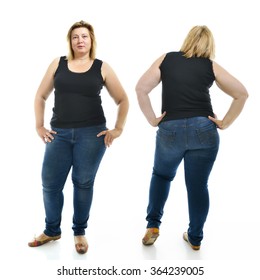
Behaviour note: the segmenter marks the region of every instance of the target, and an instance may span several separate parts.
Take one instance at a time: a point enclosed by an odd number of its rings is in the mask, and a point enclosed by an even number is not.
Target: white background
[[[1,71],[1,168],[0,208],[1,222],[1,273],[7,278],[33,276],[39,279],[56,279],[56,270],[63,265],[70,267],[92,267],[112,265],[146,268],[153,266],[204,266],[207,273],[199,279],[242,276],[252,279],[258,274],[256,265],[259,260],[260,241],[258,235],[260,230],[259,207],[259,121],[257,115],[259,108],[259,17],[256,1],[210,1],[202,0],[172,1],[168,0],[130,1],[103,0],[87,1],[21,1],[16,0],[0,3]],[[205,25],[212,30],[216,43],[216,61],[241,81],[247,88],[250,96],[242,114],[230,128],[220,132],[221,140],[220,151],[209,182],[211,201],[210,211],[205,228],[205,236],[200,252],[191,252],[182,239],[182,233],[187,229],[188,221],[186,196],[182,165],[175,178],[165,210],[160,237],[154,246],[147,248],[141,244],[146,225],[145,219],[149,184],[153,160],[155,128],[150,127],[138,107],[134,89],[138,79],[157,57],[166,52],[179,49],[187,33],[193,25]],[[127,124],[123,134],[106,153],[97,175],[93,205],[87,235],[90,246],[87,254],[81,257],[75,252],[71,227],[72,211],[72,186],[69,176],[65,189],[65,201],[62,224],[63,236],[60,241],[37,248],[29,248],[26,243],[42,232],[44,225],[44,213],[42,199],[40,175],[44,146],[34,130],[33,100],[38,86],[50,62],[56,57],[67,54],[66,34],[72,23],[85,19],[94,26],[98,46],[97,57],[109,63],[118,75],[129,97],[130,109]],[[232,100],[213,86],[211,92],[215,113],[222,118]],[[104,88],[102,92],[104,109],[110,128],[114,124],[116,107]],[[160,86],[150,95],[156,111],[160,115]],[[48,126],[54,99],[50,96],[46,109],[46,122]],[[138,279],[150,279],[148,274]],[[133,279],[118,277],[114,279]],[[86,279],[79,276],[75,279]],[[162,275],[157,279],[165,279]]]

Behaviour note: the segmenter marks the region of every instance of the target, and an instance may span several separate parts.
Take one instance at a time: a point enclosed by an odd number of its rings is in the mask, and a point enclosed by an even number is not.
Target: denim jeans
[[[51,143],[47,143],[43,162],[42,173],[43,197],[46,217],[45,219],[46,227],[44,233],[49,236],[55,236],[61,234],[61,219],[64,200],[63,193],[63,189],[69,173],[72,169],[73,195],[73,205],[74,209],[73,222],[73,227],[74,235],[84,235],[88,220],[93,196],[93,188],[95,177],[101,161],[106,149],[103,136],[98,138],[97,134],[106,129],[105,125],[99,125],[97,126],[71,129],[51,128],[57,132],[54,139]]]
[[[203,235],[203,227],[207,217],[209,206],[208,179],[218,152],[219,144],[219,135],[215,124],[206,117],[194,117],[191,118],[167,121],[160,123],[157,131],[156,140],[156,145],[153,170],[150,186],[149,197],[149,203],[147,209],[147,214],[148,228],[154,227],[159,228],[163,214],[165,204],[168,197],[171,182],[175,177],[179,164],[184,161],[185,180],[188,198],[189,218],[188,236],[190,241],[193,245],[200,245]]]

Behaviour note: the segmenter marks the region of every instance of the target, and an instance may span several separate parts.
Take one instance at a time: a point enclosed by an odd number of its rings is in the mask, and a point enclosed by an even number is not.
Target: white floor
[[[161,267],[168,266],[203,267],[205,271],[205,278],[199,277],[201,279],[218,279],[224,274],[231,277],[235,275],[253,276],[258,275],[257,270],[259,259],[260,246],[257,240],[257,232],[253,223],[223,222],[214,222],[210,217],[205,230],[205,238],[200,251],[193,251],[182,239],[184,224],[179,219],[170,221],[169,216],[167,223],[161,229],[161,235],[154,246],[146,247],[141,244],[141,240],[144,230],[144,225],[136,215],[132,221],[116,218],[109,219],[107,213],[92,218],[87,235],[89,243],[89,252],[85,255],[79,255],[75,251],[69,223],[65,223],[64,233],[60,240],[37,248],[29,248],[26,243],[32,238],[33,228],[20,230],[14,235],[10,234],[13,238],[10,242],[7,237],[2,243],[1,254],[5,261],[5,265],[1,270],[7,272],[9,280],[21,276],[37,277],[37,279],[60,279],[56,272],[63,267],[67,269],[77,267],[84,268],[109,268],[113,266],[120,268],[138,268],[147,271],[151,266]],[[153,276],[146,275],[143,279],[157,279]],[[22,229],[22,222],[20,220],[18,228]],[[238,235],[234,234],[234,230],[238,230]],[[130,279],[122,277],[118,279]],[[107,279],[103,277],[97,279]]]

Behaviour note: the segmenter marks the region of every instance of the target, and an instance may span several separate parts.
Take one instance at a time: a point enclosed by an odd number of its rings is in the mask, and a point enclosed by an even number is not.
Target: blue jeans
[[[98,133],[106,129],[105,125],[98,125],[98,126],[70,129],[51,128],[57,132],[54,139],[51,143],[47,143],[43,162],[42,173],[43,197],[46,217],[45,219],[46,227],[44,233],[49,236],[61,235],[61,219],[64,200],[63,193],[63,189],[69,173],[72,168],[72,180],[74,188],[73,195],[73,204],[74,208],[73,223],[73,227],[74,235],[84,235],[88,220],[93,196],[93,187],[96,174],[102,158],[106,149],[104,142],[104,137],[97,137]]]
[[[189,220],[188,235],[190,242],[194,245],[200,245],[203,235],[203,227],[207,217],[209,206],[208,179],[218,152],[219,144],[219,135],[215,124],[206,117],[195,117],[191,118],[162,122],[159,126],[156,137],[156,145],[153,171],[150,186],[149,197],[149,201],[146,220],[148,221],[148,228],[154,227],[159,228],[163,214],[165,204],[168,197],[171,182],[175,177],[179,164],[184,160],[185,180],[187,190],[189,211]]]

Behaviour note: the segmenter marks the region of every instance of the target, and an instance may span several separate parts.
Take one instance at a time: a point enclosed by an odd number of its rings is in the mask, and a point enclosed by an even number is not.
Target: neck
[[[83,61],[90,61],[90,57],[88,56],[83,56],[81,57],[75,57],[74,60]]]

